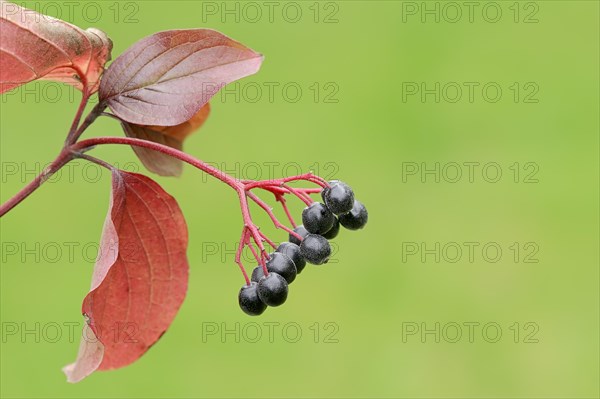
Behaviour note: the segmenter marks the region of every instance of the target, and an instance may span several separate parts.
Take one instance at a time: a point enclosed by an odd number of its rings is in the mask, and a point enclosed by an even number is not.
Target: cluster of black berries
[[[259,315],[263,313],[267,306],[279,306],[286,301],[288,293],[288,286],[304,268],[307,262],[316,265],[327,263],[331,254],[331,248],[328,240],[335,238],[339,233],[340,225],[350,230],[357,230],[362,228],[367,224],[368,214],[364,205],[354,198],[353,190],[347,185],[340,181],[331,181],[328,186],[320,192],[324,203],[314,202],[302,211],[302,225],[297,226],[293,231],[303,238],[299,240],[295,235],[289,234],[289,242],[284,242],[279,245],[275,252],[269,255],[269,259],[266,263],[268,275],[264,275],[262,266],[257,266],[253,271],[250,285],[246,285],[241,288],[238,298],[241,309],[249,315]]]

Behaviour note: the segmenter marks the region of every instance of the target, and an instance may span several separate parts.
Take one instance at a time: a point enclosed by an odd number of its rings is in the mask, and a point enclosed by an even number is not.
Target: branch
[[[277,218],[272,211],[268,205],[254,194],[250,192],[247,192],[247,196],[251,199],[258,205],[268,214],[272,221],[275,227],[279,229],[282,229],[298,238],[300,240],[302,240],[302,236],[301,236],[288,227],[282,224]]]
[[[24,187],[15,195],[0,206],[0,218],[8,212],[31,194],[63,166],[73,159],[73,155],[68,151],[63,150],[55,160],[32,181]]]
[[[236,252],[235,261],[238,265],[244,277],[246,284],[246,285],[250,285],[250,280],[244,267],[241,261],[241,256],[244,246],[245,246],[248,239],[248,230],[245,226],[243,229],[241,238]]]
[[[184,152],[168,146],[150,141],[136,138],[124,137],[99,137],[84,140],[72,145],[71,149],[75,152],[85,152],[98,145],[104,145],[108,144],[136,146],[151,149],[179,159],[195,167],[227,184],[237,191],[243,190],[243,186],[239,181],[216,168]]]

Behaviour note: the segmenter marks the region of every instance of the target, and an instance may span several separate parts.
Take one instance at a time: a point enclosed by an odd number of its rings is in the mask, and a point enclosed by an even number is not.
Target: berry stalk
[[[244,247],[245,246],[248,239],[248,231],[245,227],[243,230],[242,237],[239,244],[238,249],[236,253],[235,261],[238,265],[244,277],[246,284],[246,285],[250,285],[250,280],[244,267],[241,261],[241,254]]]
[[[287,205],[286,201],[283,195],[277,194],[276,195],[276,201],[280,202],[285,213],[293,228],[294,228],[298,227],[288,208]]]

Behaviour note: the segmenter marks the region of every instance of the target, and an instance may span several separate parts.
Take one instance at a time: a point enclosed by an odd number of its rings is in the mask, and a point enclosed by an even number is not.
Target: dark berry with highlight
[[[277,247],[276,252],[282,253],[286,255],[291,258],[295,265],[298,275],[305,268],[306,262],[304,258],[302,257],[299,245],[289,242],[283,242]]]
[[[288,285],[285,279],[279,274],[271,272],[268,275],[261,278],[258,283],[258,296],[262,302],[269,306],[275,307],[281,305],[286,301],[288,293]]]
[[[300,225],[293,229],[295,233],[299,234],[302,238],[306,237],[309,233],[304,227],[303,225]],[[289,241],[297,245],[300,245],[301,241],[297,237],[290,233],[289,236]]]
[[[251,276],[251,281],[255,282],[259,283],[258,282],[264,275],[263,269],[261,265],[259,265],[253,269]]]
[[[314,202],[302,211],[302,219],[303,225],[310,234],[322,234],[330,230],[334,223],[335,216],[328,207],[321,203],[317,202]]]
[[[240,308],[247,314],[253,316],[257,316],[262,314],[265,310],[267,306],[258,296],[258,284],[255,282],[251,282],[250,285],[246,285],[241,288],[238,295],[238,300]]]
[[[326,239],[330,240],[336,237],[339,233],[340,229],[340,225],[339,221],[337,217],[335,217],[335,219],[334,224],[330,230],[323,234],[321,235]]]
[[[331,212],[337,215],[341,215],[347,213],[352,209],[354,201],[354,193],[350,186],[340,181],[330,182],[330,186],[322,190],[322,197],[324,200],[325,204]]]
[[[306,261],[312,264],[319,265],[326,263],[328,261],[331,254],[331,248],[329,243],[327,239],[320,235],[314,234],[309,234],[303,241],[300,246],[302,256],[306,259]]]
[[[351,211],[346,214],[339,216],[339,220],[342,226],[350,230],[358,230],[363,228],[367,224],[368,218],[368,213],[366,208],[359,200],[355,200]]]
[[[269,273],[273,272],[278,274],[285,278],[285,279],[288,284],[292,283],[295,279],[297,274],[297,270],[295,264],[289,256],[279,252],[275,252],[269,255],[269,259],[266,263],[266,266],[269,272]]]

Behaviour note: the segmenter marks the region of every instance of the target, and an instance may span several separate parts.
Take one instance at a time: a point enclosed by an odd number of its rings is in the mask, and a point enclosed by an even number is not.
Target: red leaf
[[[162,126],[140,125],[129,123],[123,121],[122,126],[125,133],[128,137],[139,138],[163,144],[181,150],[186,137],[202,126],[208,117],[210,110],[209,103],[206,103],[191,119],[181,124],[173,126]],[[140,147],[132,146],[134,151],[148,170],[163,176],[179,176],[182,171],[182,161],[171,156],[152,150]]]
[[[87,322],[76,362],[63,368],[69,382],[77,382],[96,370],[106,370],[126,366],[139,358],[161,337],[173,320],[186,294],[188,278],[187,245],[187,228],[182,214],[175,200],[154,181],[142,175],[115,170],[113,174],[110,208],[104,225],[99,256],[94,269],[91,289],[83,301],[82,310]]]
[[[40,79],[64,82],[90,94],[98,90],[100,76],[106,61],[110,59],[112,43],[105,33],[97,29],[91,28],[85,31],[64,21],[40,14],[5,1],[0,0],[0,94],[34,80]]]
[[[220,33],[210,29],[191,29],[160,32],[140,40],[128,49],[109,66],[101,83],[99,92],[100,100],[106,103],[117,116],[128,122],[143,125],[153,125],[170,126],[180,124],[191,119],[210,98],[222,87],[226,84],[257,72],[263,59],[261,55]]]

